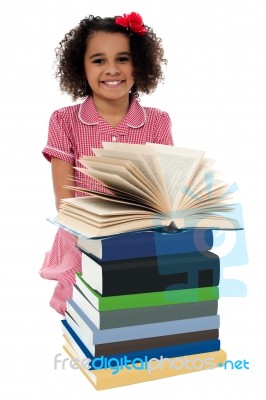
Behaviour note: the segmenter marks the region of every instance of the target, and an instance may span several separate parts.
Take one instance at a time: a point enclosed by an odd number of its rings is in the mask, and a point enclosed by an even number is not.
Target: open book
[[[148,143],[144,145],[132,144],[103,142],[103,149],[93,149],[95,156],[84,156],[80,160],[83,167],[77,169],[101,182],[104,188],[102,192],[74,186],[67,186],[79,192],[85,192],[89,196],[63,199],[54,222],[67,229],[81,236],[92,237],[98,237],[112,235],[136,230],[156,228],[160,227],[167,230],[193,228],[230,229],[242,229],[237,217],[237,204],[232,203],[233,187],[219,179],[219,173],[212,168],[214,161],[204,157],[204,151]]]

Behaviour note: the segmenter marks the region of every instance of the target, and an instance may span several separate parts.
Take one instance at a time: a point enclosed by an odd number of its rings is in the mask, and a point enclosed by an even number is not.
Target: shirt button
[[[112,136],[112,142],[116,142],[117,140],[118,139],[114,136]]]

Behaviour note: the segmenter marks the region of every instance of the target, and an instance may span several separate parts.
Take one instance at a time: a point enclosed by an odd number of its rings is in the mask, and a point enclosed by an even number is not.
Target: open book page
[[[138,207],[142,210],[147,210],[145,211],[161,214],[157,209],[153,208],[149,205],[140,204],[132,200],[132,196],[127,195],[121,192],[116,192],[116,191],[112,189],[113,193],[101,192],[92,189],[74,186],[66,185],[64,187],[71,190],[84,193],[88,195],[93,195],[94,198],[104,199],[104,200],[121,204],[126,204],[130,206]]]
[[[219,203],[224,203],[227,199],[234,191],[229,190],[230,186],[223,181],[217,178],[221,177],[221,172],[216,170],[210,169],[214,162],[215,161],[203,158],[194,176],[189,185],[190,186],[185,187],[183,197],[180,203],[180,209],[201,206],[201,202],[208,202],[213,205],[214,203],[218,206]]]
[[[122,143],[102,142],[104,150],[108,150],[116,153],[116,157],[123,159],[127,159],[133,162],[147,178],[158,191],[164,200],[165,204],[165,210],[170,210],[170,205],[169,198],[167,190],[159,161],[157,157],[157,152],[153,149],[145,145]],[[94,153],[98,155],[101,154],[107,156],[107,153],[104,153],[103,150],[93,149]],[[114,153],[109,152],[109,156],[114,157]]]
[[[226,204],[222,201],[221,202],[222,196],[223,191],[222,193],[218,188],[217,190],[213,192],[211,200],[210,197],[208,195],[203,197],[195,203],[194,201],[192,205],[190,205],[190,208],[197,209],[195,208],[199,209],[199,213],[201,209],[201,208],[206,207],[207,208],[213,207],[217,209],[224,207],[226,208]]]
[[[99,215],[91,212],[80,207],[77,207],[75,203],[62,202],[60,206],[60,211],[67,214],[72,215],[78,218],[82,218],[84,221],[88,219],[96,223],[102,224],[105,223],[110,223],[117,222],[130,219],[131,218],[135,219],[136,218],[141,218],[145,217],[150,216],[151,213],[146,211],[141,210],[135,211],[137,210],[128,211],[127,214],[121,214],[120,212],[112,215],[108,215],[108,218],[106,218],[106,215]]]
[[[216,204],[217,206],[221,203],[224,203],[231,193],[228,193],[229,185],[224,183],[224,182],[217,179],[213,180],[211,177],[210,180],[203,181],[201,185],[198,186],[196,191],[193,187],[186,189],[186,196],[183,197],[180,204],[180,209],[189,208],[194,208],[201,205],[203,202],[207,202],[209,204]]]
[[[131,161],[134,166],[151,182],[154,187],[161,190],[160,183],[155,178],[151,172],[150,168],[149,167],[143,160],[139,153],[133,153],[125,151],[120,151],[113,149],[100,149],[94,148],[92,149],[96,156],[100,158],[107,158],[124,161]]]
[[[140,180],[134,169],[130,168],[129,161],[124,166],[121,162],[117,164],[110,163],[110,159],[107,159],[94,157],[88,158],[78,160],[88,169],[88,172],[82,168],[78,169],[83,172],[92,176],[91,169],[95,170],[97,174],[98,170],[110,178],[110,174],[114,174],[114,179],[112,182],[113,186],[120,183],[115,178],[116,174],[125,182],[131,185],[126,192],[130,194],[132,193],[132,187],[137,189],[136,194],[144,198],[154,208],[161,210],[163,210],[164,206],[163,201],[155,190],[150,190],[150,185],[142,183],[142,179]],[[119,185],[117,189],[124,191]]]
[[[115,215],[121,216],[125,215],[126,216],[131,214],[136,215],[146,215],[151,213],[147,210],[143,210],[138,207],[134,207],[133,205],[111,202],[110,201],[92,196],[88,197],[79,197],[63,199],[61,200],[59,210],[60,211],[63,206],[67,205],[70,207],[82,210],[89,214],[94,214],[99,217],[103,216],[109,218]]]
[[[184,190],[190,183],[204,155],[204,151],[181,148],[150,143],[147,143],[145,147],[150,147],[155,149],[160,163],[171,205],[171,210],[175,210],[179,208],[180,203],[184,194]]]
[[[185,188],[183,199],[182,198],[181,204],[184,204],[185,202],[190,200],[194,198],[197,198],[204,194],[208,193],[210,198],[211,197],[211,193],[217,186],[221,186],[223,182],[217,179],[216,172],[217,171],[211,171],[211,170],[201,175],[203,176],[197,176],[198,180],[193,180],[189,186]]]
[[[224,215],[216,215],[214,212],[213,216],[206,211],[206,213],[186,215],[180,217],[175,219],[175,223],[178,228],[184,229],[188,229],[192,228],[196,229],[199,228],[214,229],[233,230],[242,229],[242,228],[237,220]]]
[[[139,220],[143,220],[143,218],[151,218],[150,215],[146,216],[140,216],[130,215],[126,217],[125,216],[121,217],[108,218],[104,218],[100,219],[97,221],[93,218],[94,216],[91,218],[88,216],[81,215],[80,213],[75,213],[71,210],[62,209],[60,215],[68,216],[74,218],[78,221],[81,221],[91,226],[99,228],[107,227],[123,223],[127,223],[133,221],[137,222]]]
[[[119,202],[113,202],[92,196],[80,197],[61,199],[59,211],[54,221],[58,223],[72,231],[77,232],[83,236],[94,237],[117,234],[133,230],[148,229],[160,226],[168,226],[170,222],[163,214],[150,211]]]
[[[121,206],[118,202],[115,207],[115,203],[108,202],[108,204],[100,199],[90,197],[86,198],[66,199],[66,203],[69,202],[69,207],[62,208],[59,212],[54,222],[58,224],[65,229],[82,236],[91,237],[99,237],[109,235],[114,235],[135,230],[148,229],[160,227],[168,227],[172,219],[165,219],[165,215],[149,213],[126,206]],[[229,205],[227,210],[224,209],[225,205],[221,208],[216,206],[203,207],[202,209],[179,210],[177,216],[174,221],[176,227],[183,229],[192,228],[231,229],[242,229],[239,223],[235,218],[236,214],[233,205]],[[82,205],[83,209],[87,209],[87,213],[77,209],[81,206],[78,200],[86,200],[89,203]],[[79,207],[75,208],[75,199],[78,201]],[[71,210],[71,202],[74,207]],[[91,210],[95,211],[92,214]]]
[[[238,207],[232,200],[236,189],[235,185],[230,186],[222,180],[218,179],[220,173],[212,169],[213,161],[204,158],[204,151],[193,150],[154,144],[139,145],[107,143],[108,149],[95,149],[96,157],[86,156],[80,161],[85,166],[79,170],[103,183],[102,192],[85,188],[74,187],[73,189],[93,196],[71,198],[62,200],[55,222],[69,230],[76,231],[81,235],[89,237],[102,237],[108,235],[113,235],[134,230],[149,229],[157,227],[168,227],[170,223],[174,227],[181,228],[242,229],[243,223]]]
[[[120,215],[126,214],[129,212],[134,212],[138,213],[140,212],[139,208],[134,208],[133,206],[123,205],[112,203],[107,201],[103,199],[99,199],[92,196],[88,197],[79,197],[62,199],[60,205],[65,203],[67,204],[71,204],[76,207],[78,207],[89,212],[94,213],[98,215],[110,216],[114,214],[122,214]]]
[[[152,199],[151,196],[132,184],[124,177],[111,172],[105,172],[93,169],[88,167],[89,168],[75,168],[78,170],[98,180],[103,183],[106,188],[111,190],[115,192],[119,197],[119,194],[128,194],[128,199],[132,198],[131,199],[132,203],[141,204],[146,205],[144,206],[149,206],[153,209],[157,209],[159,211],[163,211],[159,207],[158,201]]]
[[[185,197],[187,196],[191,197],[191,193],[193,193],[193,195],[197,196],[200,191],[201,191],[203,187],[209,187],[210,183],[209,182],[214,179],[214,177],[218,176],[218,171],[211,170],[212,165],[214,164],[214,160],[206,159],[207,158],[202,158],[202,159],[193,177],[193,178],[190,182],[189,186],[185,187],[183,192],[184,194],[182,201],[183,204],[183,202]]]
[[[97,154],[97,156],[83,156],[79,161],[85,166],[92,166],[91,161],[96,166],[93,168],[98,169],[100,165],[102,169],[107,167],[109,172],[112,171],[114,166],[122,166],[143,185],[147,188],[146,189],[158,198],[158,188],[152,185],[150,181],[140,170],[132,161],[123,159],[112,158],[108,157],[104,157],[101,155]],[[98,149],[99,153],[104,152],[109,152],[108,150]],[[88,161],[91,163],[87,164],[87,162]]]

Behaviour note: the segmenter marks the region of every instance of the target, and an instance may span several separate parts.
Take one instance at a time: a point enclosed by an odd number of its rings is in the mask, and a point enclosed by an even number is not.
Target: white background
[[[264,363],[265,345],[263,338],[265,260],[263,256],[265,244],[265,209],[263,191],[265,184],[264,140],[265,135],[266,77],[266,2],[262,0],[127,0],[99,0],[95,1],[71,0],[38,1],[3,0],[0,7],[1,101],[1,254],[1,325],[0,398],[5,399],[107,399],[159,398],[249,399],[254,397],[261,400],[265,381]],[[228,274],[245,282],[248,288],[248,296],[244,298],[222,298],[219,302],[222,347],[232,360],[245,359],[250,362],[250,370],[225,371],[221,370],[208,371],[100,392],[96,392],[80,371],[54,369],[53,361],[56,354],[62,352],[60,316],[49,307],[49,302],[55,283],[41,279],[38,273],[45,253],[51,246],[56,228],[46,221],[47,217],[55,215],[55,210],[49,164],[40,153],[46,142],[48,121],[52,110],[71,104],[71,100],[60,93],[53,73],[54,49],[66,33],[88,14],[107,16],[121,15],[135,10],[142,14],[145,23],[153,27],[156,33],[162,38],[169,63],[165,71],[166,80],[153,95],[142,97],[141,103],[167,110],[172,118],[175,145],[204,149],[239,186],[239,197],[243,207],[249,258],[248,265],[234,268]],[[255,388],[259,394],[254,395]]]

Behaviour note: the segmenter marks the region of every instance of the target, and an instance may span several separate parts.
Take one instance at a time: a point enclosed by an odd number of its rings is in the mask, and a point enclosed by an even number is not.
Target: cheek
[[[87,79],[87,80],[92,82],[96,79],[96,75],[94,71],[95,70],[93,70],[89,68],[85,70],[86,75]]]
[[[129,72],[128,72],[130,76],[131,74],[132,78],[134,74],[134,69],[132,65],[131,67],[130,65]]]

